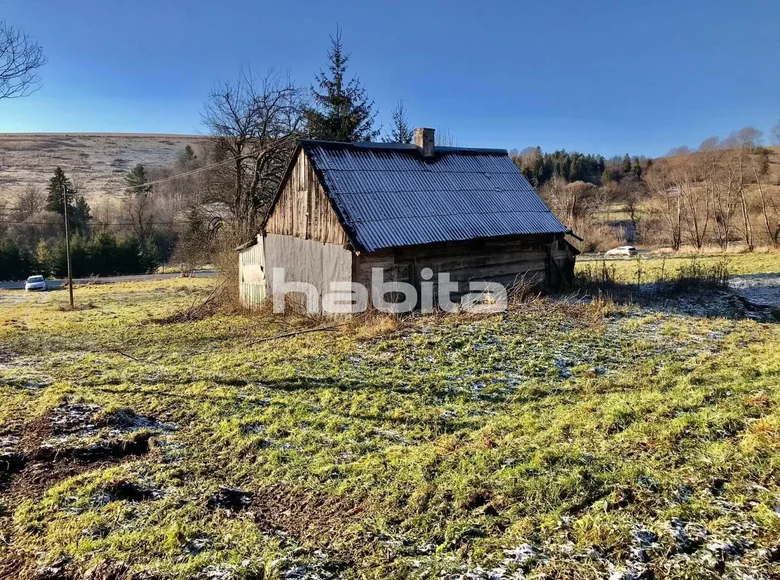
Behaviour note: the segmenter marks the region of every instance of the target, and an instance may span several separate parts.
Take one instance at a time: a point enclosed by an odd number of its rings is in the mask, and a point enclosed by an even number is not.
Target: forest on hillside
[[[656,159],[628,156],[610,158],[563,151],[544,153],[537,147],[512,152],[513,160],[559,218],[584,240],[580,245],[586,251],[604,250],[626,241],[652,248],[668,247],[675,251],[687,246],[697,250],[712,247],[725,251],[731,248],[752,250],[758,247],[780,247],[780,155],[777,150],[763,146],[763,134],[751,126],[734,132],[724,139],[709,137],[695,151],[683,146],[671,151],[668,156]]]

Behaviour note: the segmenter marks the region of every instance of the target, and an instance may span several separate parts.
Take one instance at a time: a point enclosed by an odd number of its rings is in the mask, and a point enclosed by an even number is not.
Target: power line
[[[201,172],[230,163],[234,163],[238,160],[240,160],[256,156],[252,153],[230,158],[226,160],[207,165],[206,166],[175,175],[142,184],[135,186],[128,186],[124,187],[125,190],[130,189],[138,189],[152,186],[154,185],[171,181]],[[74,192],[68,195],[71,199],[79,192]]]
[[[201,172],[223,165],[254,156],[256,154],[246,154],[240,156],[234,157],[221,162],[214,163],[209,165],[176,175],[135,186],[128,186],[124,189],[135,189],[149,187],[160,183],[164,183],[170,181],[184,177]]]

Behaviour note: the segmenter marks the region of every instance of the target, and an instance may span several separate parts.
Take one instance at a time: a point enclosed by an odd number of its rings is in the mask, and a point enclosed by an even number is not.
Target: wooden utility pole
[[[73,310],[74,306],[73,289],[71,260],[69,225],[68,212],[67,185],[63,180],[63,201],[65,225],[65,242],[66,250],[67,272],[67,276],[69,295],[70,309]]]

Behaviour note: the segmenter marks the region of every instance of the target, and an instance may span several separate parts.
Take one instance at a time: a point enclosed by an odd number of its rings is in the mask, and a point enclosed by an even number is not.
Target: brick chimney
[[[434,139],[435,130],[431,128],[416,128],[414,131],[414,141],[416,146],[421,149],[424,158],[431,158],[434,156],[435,138]]]

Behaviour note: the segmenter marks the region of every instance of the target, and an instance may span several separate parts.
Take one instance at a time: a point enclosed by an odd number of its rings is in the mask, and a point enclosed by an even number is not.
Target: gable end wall
[[[299,238],[344,246],[348,245],[348,238],[312,166],[303,150],[299,150],[295,162],[283,187],[282,191],[267,220],[265,230],[267,234],[289,235]]]

